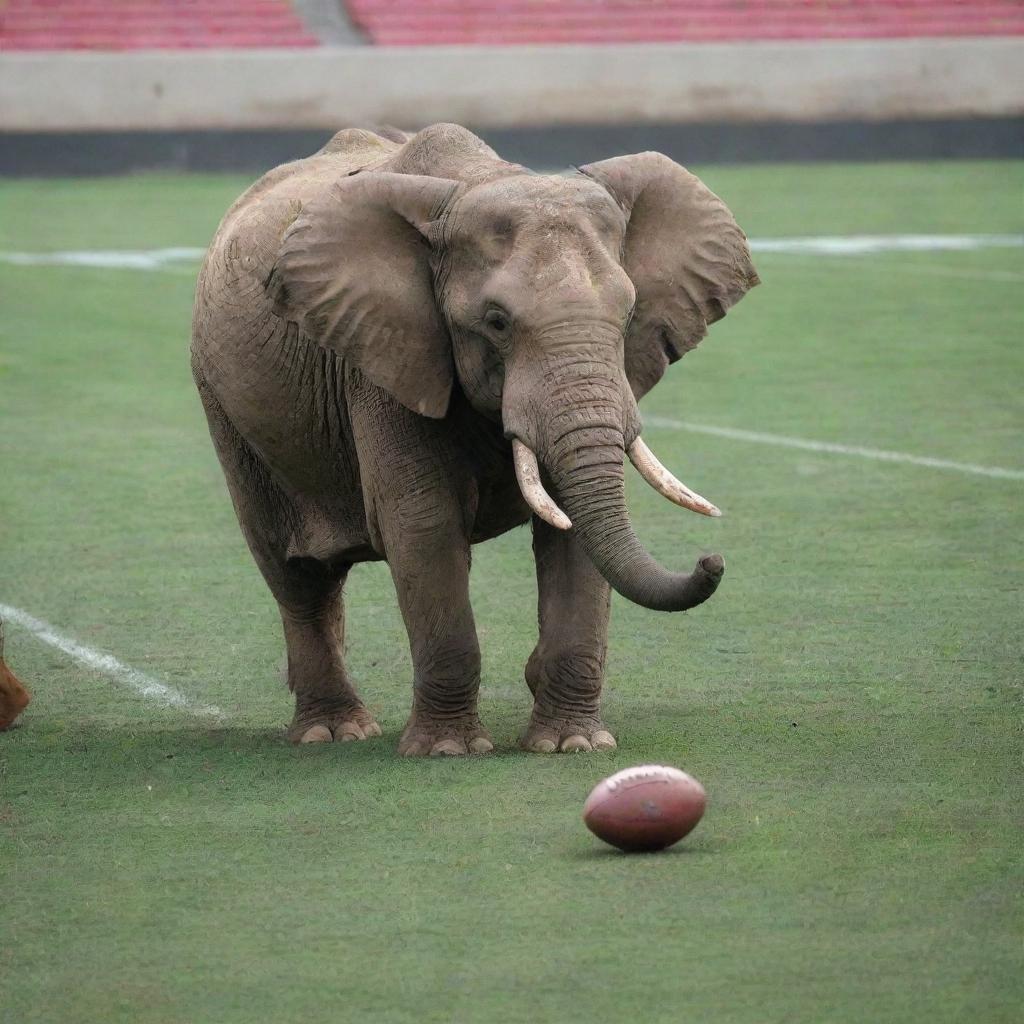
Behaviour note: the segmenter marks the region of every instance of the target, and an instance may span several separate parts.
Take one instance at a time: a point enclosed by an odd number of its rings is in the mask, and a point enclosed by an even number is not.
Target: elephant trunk
[[[681,611],[697,606],[714,594],[725,569],[719,554],[702,557],[690,574],[672,572],[657,562],[637,538],[625,502],[624,461],[627,453],[645,479],[671,501],[707,515],[718,515],[718,509],[670,475],[639,437],[639,415],[621,363],[621,335],[591,325],[572,323],[573,331],[561,324],[561,347],[567,358],[547,361],[539,374],[532,364],[527,372],[517,372],[514,365],[506,375],[502,412],[506,434],[512,438],[516,472],[524,498],[537,516],[559,529],[570,528],[585,553],[612,588],[634,603],[654,610]],[[545,491],[545,483],[553,484],[551,496]],[[538,458],[546,474],[542,480]]]
[[[587,426],[563,435],[543,453],[543,462],[552,481],[561,507],[571,519],[575,535],[594,565],[614,589],[628,599],[644,607],[665,611],[682,611],[702,603],[715,592],[724,571],[724,562],[718,554],[700,558],[692,574],[673,573],[656,561],[645,548],[635,533],[625,502],[623,434],[615,428]]]

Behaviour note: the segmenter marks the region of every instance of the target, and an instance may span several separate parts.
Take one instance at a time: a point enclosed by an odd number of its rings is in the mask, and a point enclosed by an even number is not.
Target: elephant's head
[[[593,163],[570,175],[512,174],[464,184],[425,175],[366,172],[337,181],[327,197],[305,208],[286,232],[271,280],[279,302],[301,313],[308,330],[409,408],[429,417],[444,417],[455,381],[478,411],[501,422],[513,448],[523,496],[539,516],[556,527],[572,528],[591,560],[614,588],[639,605],[662,610],[686,610],[713,594],[724,567],[718,555],[702,558],[691,575],[670,572],[651,558],[634,533],[624,499],[624,457],[627,453],[648,482],[680,505],[714,516],[719,511],[667,473],[642,441],[636,401],[757,281],[745,239],[725,205],[695,177],[661,154],[645,153]],[[541,479],[541,465],[554,495],[549,496]]]

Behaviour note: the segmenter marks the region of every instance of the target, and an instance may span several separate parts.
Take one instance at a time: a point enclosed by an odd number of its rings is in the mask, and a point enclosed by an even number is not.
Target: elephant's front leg
[[[388,561],[409,640],[414,672],[413,709],[399,742],[398,753],[407,756],[485,753],[494,747],[478,716],[477,703],[480,680],[480,652],[469,596],[470,543],[476,488],[445,425],[411,413],[383,392],[361,381],[350,388],[353,422],[373,543]]]
[[[406,756],[487,753],[494,747],[478,716],[477,705],[480,677],[480,652],[468,592],[469,545],[440,531],[431,535],[407,534],[400,556],[388,556],[402,614],[408,632],[414,672],[414,689],[411,715],[399,741],[398,753]]]
[[[611,589],[570,534],[553,528],[534,516],[533,525],[538,588],[539,640],[526,666],[526,679],[536,700],[529,724],[521,742],[525,749],[540,753],[614,748],[617,743],[600,718],[600,699],[605,667]]]

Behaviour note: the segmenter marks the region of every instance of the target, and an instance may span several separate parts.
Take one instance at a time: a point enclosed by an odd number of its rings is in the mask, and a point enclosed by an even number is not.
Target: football
[[[704,788],[697,780],[677,768],[655,765],[642,765],[623,770],[601,781],[591,792],[584,805],[583,818],[590,831],[606,842],[625,851],[654,851],[670,846],[691,832],[700,820],[706,808],[707,798]]]

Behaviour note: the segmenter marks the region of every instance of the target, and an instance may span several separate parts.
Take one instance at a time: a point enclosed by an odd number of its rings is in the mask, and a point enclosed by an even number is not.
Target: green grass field
[[[350,664],[386,735],[371,743],[295,748],[282,739],[291,701],[277,674],[282,648],[277,612],[238,531],[187,368],[193,264],[157,272],[0,264],[0,600],[224,713],[220,720],[160,706],[8,623],[7,660],[35,693],[21,726],[0,737],[0,1019],[7,1022],[460,1022],[1018,1022],[1023,999],[1022,682],[1024,481],[650,427],[645,433],[664,461],[727,512],[716,522],[677,511],[631,475],[630,500],[642,536],[664,562],[685,569],[699,549],[724,552],[728,576],[712,602],[685,616],[656,615],[615,599],[605,716],[621,742],[614,754],[543,757],[518,753],[514,740],[530,709],[521,669],[535,640],[534,581],[525,529],[476,549],[473,590],[484,655],[483,713],[499,749],[485,760],[398,760],[393,750],[411,698],[407,646],[385,565],[358,566],[348,583]],[[1024,249],[847,256],[759,255],[763,282],[643,404],[647,415],[1024,470]],[[1007,162],[703,168],[752,238],[861,233],[1020,233],[1022,165]],[[245,181],[227,176],[144,176],[117,180],[0,182],[0,251],[202,246]],[[614,769],[649,761],[677,764],[704,780],[712,800],[705,821],[681,846],[658,856],[626,857],[601,846],[579,821],[590,786]]]

